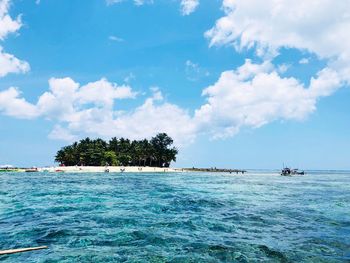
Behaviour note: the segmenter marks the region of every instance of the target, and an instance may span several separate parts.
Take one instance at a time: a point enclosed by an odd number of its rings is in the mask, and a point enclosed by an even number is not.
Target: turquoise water
[[[197,173],[173,174],[61,174],[27,173],[0,174],[0,249],[47,245],[50,249],[0,257],[0,262],[267,262],[350,262],[350,173],[342,172],[314,172],[304,176],[284,177],[268,172],[251,172],[246,175],[232,175]]]

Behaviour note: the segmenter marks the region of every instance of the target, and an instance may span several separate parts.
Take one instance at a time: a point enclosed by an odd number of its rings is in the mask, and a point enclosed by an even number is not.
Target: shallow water
[[[61,174],[27,173],[0,174],[0,249],[47,245],[50,249],[0,257],[0,262],[266,262],[350,262],[350,172],[312,172],[304,176],[283,177],[271,172],[251,172],[243,176],[204,173],[162,174]]]

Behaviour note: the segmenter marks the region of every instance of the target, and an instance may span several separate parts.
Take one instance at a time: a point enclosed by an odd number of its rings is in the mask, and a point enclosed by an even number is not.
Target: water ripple
[[[350,262],[350,173],[315,172],[305,176],[291,177],[282,177],[272,173],[251,172],[244,176],[206,173],[152,174],[52,174],[0,173],[0,249],[31,246],[48,245],[48,250],[0,257],[0,262],[266,262]]]

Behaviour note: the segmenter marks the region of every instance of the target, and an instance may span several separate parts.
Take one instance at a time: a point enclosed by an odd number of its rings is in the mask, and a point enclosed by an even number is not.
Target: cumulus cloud
[[[0,40],[4,40],[8,34],[13,33],[19,30],[21,26],[22,25],[20,16],[14,19],[10,17],[8,13],[10,5],[10,0],[0,0]]]
[[[9,13],[10,1],[8,0],[0,0],[0,40],[4,40],[10,33],[13,33],[19,30],[21,26],[21,21],[20,16],[14,19],[10,17]],[[13,55],[5,52],[4,51],[2,46],[0,46],[0,77],[3,77],[10,73],[24,73],[28,71],[30,67],[28,63],[20,60]]]
[[[217,82],[203,90],[202,95],[206,98],[206,102],[192,115],[186,110],[165,100],[159,88],[154,86],[150,89],[152,94],[139,107],[126,111],[115,110],[115,105],[118,100],[135,98],[136,94],[129,86],[119,86],[104,79],[81,86],[70,78],[50,79],[49,84],[50,90],[41,95],[36,104],[29,103],[21,97],[17,89],[12,88],[0,93],[0,109],[4,114],[20,118],[31,118],[42,117],[52,120],[56,125],[48,137],[58,139],[70,140],[87,135],[104,137],[123,136],[135,139],[150,137],[159,132],[163,131],[172,136],[178,145],[183,145],[194,140],[198,133],[209,133],[214,138],[223,138],[235,135],[243,127],[257,128],[277,120],[303,120],[315,111],[318,99],[331,94],[341,85],[337,71],[328,68],[324,69],[311,79],[308,87],[293,77],[281,77],[278,69],[269,60],[258,65],[247,59],[244,65],[235,70],[223,72]]]
[[[237,48],[250,48],[256,45],[271,49],[278,49],[281,47],[291,47],[303,50],[307,50],[318,55],[323,58],[329,58],[342,55],[349,56],[349,50],[347,44],[340,40],[349,40],[350,38],[348,31],[350,24],[350,0],[338,1],[325,0],[319,1],[305,1],[301,0],[291,1],[279,1],[269,0],[265,1],[251,0],[224,0],[223,5],[226,15],[218,20],[213,28],[207,32],[207,36],[211,38],[211,44],[232,44]]]
[[[164,131],[174,138],[178,145],[193,141],[198,133],[209,133],[214,138],[223,138],[235,135],[244,127],[257,128],[277,120],[303,120],[316,110],[317,101],[323,97],[329,96],[350,80],[350,54],[347,45],[350,39],[346,29],[350,28],[350,0],[336,2],[328,0],[306,2],[299,0],[292,2],[268,0],[263,2],[256,0],[223,0],[225,15],[216,22],[215,26],[206,33],[211,45],[231,45],[239,52],[248,49],[254,49],[263,62],[255,63],[248,59],[240,68],[223,72],[216,82],[203,90],[202,94],[206,101],[192,114],[180,107],[165,100],[159,88],[155,87],[151,88],[151,95],[136,107],[125,111],[117,110],[118,100],[135,98],[137,94],[127,85],[118,85],[105,79],[81,85],[70,78],[53,78],[49,80],[49,90],[41,95],[36,103],[30,103],[23,98],[17,88],[11,88],[0,92],[0,110],[3,114],[19,118],[45,118],[53,121],[55,125],[49,137],[71,141],[84,135],[105,137],[122,136],[137,139],[152,136],[158,132]],[[273,65],[273,58],[277,56],[282,48],[294,48],[311,53],[327,61],[326,66],[311,78],[307,85],[295,77],[285,77],[281,75],[288,70],[289,64]],[[1,68],[0,76],[13,72],[26,72],[30,66],[1,50],[0,55],[0,65],[8,65]],[[186,69],[197,74],[200,70],[199,65],[189,60],[185,63]],[[1,18],[7,15],[9,1],[2,1],[0,7]],[[198,5],[198,1],[181,1],[193,7],[186,12],[191,13]],[[121,2],[117,0],[107,0],[107,4]],[[135,4],[144,4],[146,1],[134,1]],[[1,62],[1,57],[6,57],[5,62]],[[0,32],[14,32],[9,29]]]
[[[62,79],[51,78],[49,82],[50,91],[46,92],[40,96],[36,106],[41,115],[51,119],[55,119],[59,121],[73,121],[78,118],[81,114],[89,109],[89,104],[91,109],[110,111],[113,109],[115,101],[119,99],[134,98],[137,94],[131,90],[131,87],[123,85],[119,86],[104,79],[81,86],[70,78],[60,78]]]
[[[78,137],[72,134],[69,130],[64,128],[60,125],[55,125],[53,129],[48,136],[50,139],[66,141],[68,142],[72,142],[78,139]]]
[[[278,119],[286,119],[301,120],[305,118],[316,109],[317,100],[322,97],[331,95],[340,87],[350,83],[350,50],[347,44],[350,40],[348,32],[350,25],[350,0],[334,2],[330,0],[314,1],[295,1],[223,0],[223,8],[225,15],[216,21],[216,25],[204,34],[210,41],[210,45],[225,46],[232,46],[238,53],[252,48],[264,62],[260,64],[254,64],[249,60],[242,66],[235,70],[223,72],[217,82],[203,91],[203,95],[207,97],[207,103],[196,111],[196,118],[203,128],[216,127],[211,131],[214,137],[225,137],[234,135],[243,127],[258,127]],[[274,66],[271,61],[280,53],[282,48],[292,48],[297,49],[304,53],[308,52],[326,61],[327,65],[312,78],[308,87],[296,78],[284,78],[279,75],[288,70],[289,64]],[[308,59],[299,60],[299,64],[308,64]]]
[[[10,73],[24,73],[28,71],[29,71],[30,67],[28,63],[20,60],[13,55],[8,53],[4,52],[2,47],[0,45],[0,77],[3,77]]]
[[[104,110],[109,111],[113,110],[115,100],[130,98],[134,98],[137,94],[132,91],[130,87],[125,85],[119,86],[104,79],[81,86],[70,78],[51,78],[49,81],[49,90],[40,96],[36,104],[27,103],[24,98],[20,98],[20,94],[18,90],[14,88],[10,88],[0,93],[1,102],[0,110],[6,115],[29,118],[33,117],[42,116],[46,118],[61,121],[72,121],[79,117],[80,113],[90,108],[98,110]]]
[[[81,86],[73,80],[69,78],[63,78],[59,79],[53,78],[49,80],[49,90],[40,96],[36,104],[31,104],[21,97],[19,92],[16,88],[11,88],[0,93],[0,110],[3,114],[19,118],[33,118],[42,117],[54,121],[56,124],[49,136],[51,138],[70,141],[80,136],[89,135],[106,137],[117,136],[123,136],[135,139],[140,139],[146,137],[150,137],[161,131],[167,132],[176,140],[179,145],[193,140],[195,135],[195,127],[188,112],[178,106],[165,101],[159,88],[155,86],[151,88],[152,95],[148,98],[139,106],[129,111],[119,111],[114,108],[116,100],[129,99],[135,98],[136,93],[132,91],[131,87],[123,85],[119,86],[104,79]]]
[[[18,118],[29,119],[37,117],[39,114],[37,109],[36,106],[29,103],[23,98],[20,97],[21,95],[18,89],[14,88],[15,87],[10,87],[10,88],[4,91],[0,91],[0,112],[1,112],[6,115]]]
[[[300,0],[292,1],[281,1],[269,0],[265,1],[253,0],[223,0],[224,16],[218,20],[213,28],[206,32],[206,36],[210,39],[210,45],[232,45],[238,52],[247,49],[254,48],[259,56],[270,58],[277,55],[279,51],[282,47],[299,49],[303,51],[307,51],[316,55],[321,59],[327,59],[330,66],[341,74],[344,79],[350,80],[348,73],[350,66],[350,50],[347,43],[350,41],[350,34],[348,33],[350,26],[350,0],[338,1],[327,0],[317,1],[306,1]]]
[[[192,13],[196,10],[199,5],[199,0],[181,0],[180,7],[181,5],[181,11],[182,15],[188,15]]]
[[[174,104],[168,103],[164,101],[162,96],[158,93],[151,97],[146,99],[143,104],[128,112],[122,112],[113,114],[106,112],[102,115],[104,117],[97,120],[92,116],[90,112],[86,112],[78,121],[69,123],[69,127],[73,130],[79,129],[83,129],[90,134],[97,134],[104,137],[119,136],[126,136],[133,139],[139,139],[153,136],[157,133],[162,131],[167,133],[174,138],[175,142],[180,145],[190,142],[195,138],[195,126],[188,112]],[[99,111],[96,116],[101,116]]]
[[[223,72],[217,82],[203,91],[203,95],[207,97],[207,103],[198,109],[195,114],[195,119],[200,129],[209,131],[214,138],[226,137],[235,135],[243,127],[248,127],[257,128],[276,120],[303,120],[316,109],[316,103],[319,98],[323,96],[327,96],[334,92],[340,85],[338,74],[334,71],[327,69],[322,70],[316,77],[312,79],[309,87],[306,87],[295,78],[282,78],[271,62],[265,62],[261,64],[255,64],[248,60],[244,64],[236,70]]]

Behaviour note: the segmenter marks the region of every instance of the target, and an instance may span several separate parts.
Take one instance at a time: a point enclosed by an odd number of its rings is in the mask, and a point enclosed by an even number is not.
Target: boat
[[[282,169],[281,174],[283,176],[301,175],[303,175],[306,173],[303,171],[299,171],[299,169],[293,169],[286,167]]]
[[[283,168],[281,172],[281,175],[284,176],[290,176],[291,174],[291,169],[289,168]]]
[[[25,172],[38,172],[38,168],[34,168],[36,167],[32,168],[25,169]]]
[[[297,175],[305,175],[305,172],[303,171],[299,171],[299,169],[295,169],[291,171],[294,173],[292,174]]]

